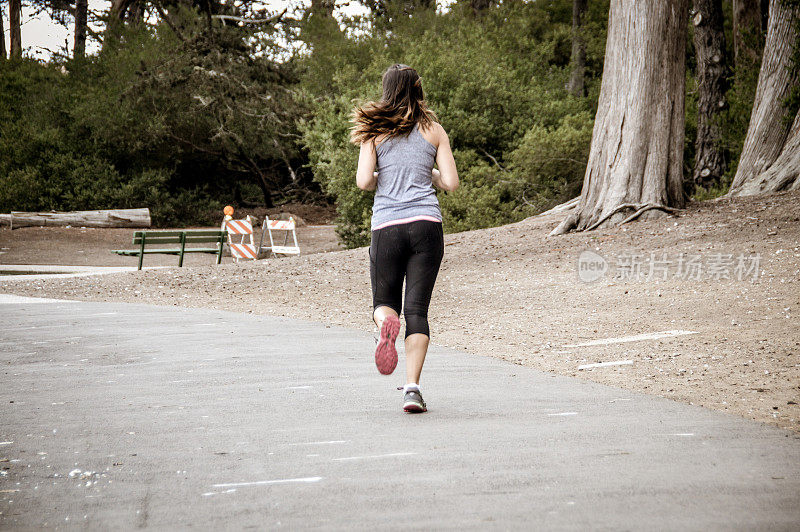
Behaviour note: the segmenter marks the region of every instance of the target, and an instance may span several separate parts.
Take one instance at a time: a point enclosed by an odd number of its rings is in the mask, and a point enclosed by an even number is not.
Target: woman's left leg
[[[406,384],[419,384],[421,373],[429,343],[429,336],[425,334],[417,333],[406,336],[405,341],[406,367]]]
[[[418,385],[429,343],[430,332],[427,316],[433,289],[443,256],[444,248],[442,227],[441,223],[421,221],[409,223],[409,233],[412,253],[406,265],[406,283],[404,309],[406,328],[405,344],[407,384]]]

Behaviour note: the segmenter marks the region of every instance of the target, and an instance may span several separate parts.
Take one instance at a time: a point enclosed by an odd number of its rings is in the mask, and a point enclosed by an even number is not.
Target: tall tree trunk
[[[761,0],[733,0],[733,25],[734,59],[737,69],[741,66],[748,66],[757,64],[763,47]]]
[[[648,218],[662,209],[684,206],[682,166],[684,134],[685,46],[689,7],[689,0],[611,0],[604,69],[588,164],[578,207],[550,234],[561,234],[573,229],[584,230],[625,219],[631,210]]]
[[[733,195],[753,195],[788,190],[800,190],[800,112],[798,112],[781,153],[772,165],[759,176],[744,183]]]
[[[259,171],[257,174],[256,182],[261,190],[264,201],[264,206],[267,208],[273,208],[274,204],[270,188],[267,183],[265,176]]]
[[[720,142],[721,133],[718,124],[718,116],[727,106],[725,98],[727,87],[727,63],[725,55],[725,45],[722,4],[721,0],[694,0],[694,40],[697,62],[698,93],[699,91],[695,164],[693,176],[695,184],[706,187],[719,183],[727,167],[727,158]]]
[[[584,75],[586,59],[585,41],[582,35],[582,20],[587,7],[587,0],[573,0],[572,27],[571,73],[567,88],[569,92],[575,96],[581,97],[585,95]]]
[[[10,38],[10,54],[12,58],[21,58],[22,54],[21,27],[21,0],[9,0],[9,16]]]
[[[784,175],[786,171],[791,171],[791,162],[797,155],[789,152],[796,144],[798,120],[795,116],[794,125],[790,126],[784,101],[800,80],[797,67],[792,60],[792,55],[800,37],[798,33],[798,19],[800,15],[800,8],[783,0],[770,0],[768,30],[752,114],[736,174],[728,194],[733,196],[750,195],[777,191],[791,187],[798,177],[796,171],[793,177]]]
[[[3,18],[3,14],[2,3],[0,3],[0,60],[4,60],[7,58],[7,54],[5,42],[4,23]]]
[[[73,56],[75,59],[85,57],[85,49],[87,29],[88,0],[76,0],[75,17],[74,47]]]

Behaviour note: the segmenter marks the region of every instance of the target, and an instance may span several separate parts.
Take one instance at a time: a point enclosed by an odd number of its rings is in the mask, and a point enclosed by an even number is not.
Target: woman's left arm
[[[377,173],[375,172],[376,160],[376,153],[373,140],[370,140],[361,144],[357,171],[356,180],[357,186],[361,189],[367,191],[375,190],[377,186]]]

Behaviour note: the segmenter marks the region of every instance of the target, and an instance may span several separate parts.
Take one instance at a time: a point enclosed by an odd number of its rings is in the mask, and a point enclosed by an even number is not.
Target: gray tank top
[[[388,222],[419,216],[427,216],[442,221],[440,208],[432,182],[431,172],[434,166],[437,149],[423,137],[417,124],[407,136],[394,136],[386,139],[376,147],[378,179],[371,222],[372,229]]]

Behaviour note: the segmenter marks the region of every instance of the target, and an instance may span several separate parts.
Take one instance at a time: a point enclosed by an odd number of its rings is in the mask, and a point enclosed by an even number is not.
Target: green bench
[[[145,254],[171,254],[179,256],[178,266],[182,267],[185,253],[206,253],[217,254],[217,264],[221,264],[223,245],[227,237],[227,231],[217,230],[179,230],[169,231],[135,231],[133,238],[133,245],[138,245],[139,249],[121,250],[112,250],[112,252],[121,255],[139,257],[138,270],[142,269],[143,258]],[[216,247],[186,247],[187,244],[208,244],[215,243]],[[146,246],[163,246],[177,243],[178,247],[170,248],[150,248]]]

